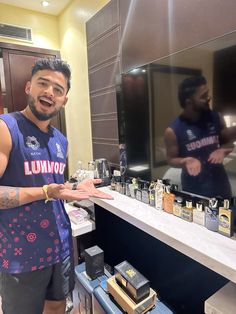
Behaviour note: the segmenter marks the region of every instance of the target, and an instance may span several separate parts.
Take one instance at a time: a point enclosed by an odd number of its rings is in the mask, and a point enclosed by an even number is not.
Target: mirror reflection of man
[[[226,128],[226,124],[220,114],[210,109],[210,97],[206,79],[202,76],[196,76],[185,79],[179,86],[178,96],[180,104],[183,110],[179,117],[176,118],[165,131],[164,135],[167,152],[167,159],[169,164],[173,167],[177,167],[182,168],[181,179],[182,187],[184,191],[209,197],[221,196],[226,198],[231,196],[231,188],[223,163],[224,158],[232,151],[233,147],[231,143],[222,142],[221,134]]]

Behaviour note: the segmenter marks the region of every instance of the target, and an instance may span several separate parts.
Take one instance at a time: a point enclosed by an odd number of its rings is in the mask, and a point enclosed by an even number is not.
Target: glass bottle
[[[187,221],[192,222],[193,220],[193,210],[192,201],[193,200],[190,199],[186,200],[186,203],[182,210],[182,216],[181,218]]]
[[[219,220],[218,219],[218,202],[216,198],[212,198],[209,200],[209,204],[206,206],[205,207],[205,224],[206,228],[212,231],[218,231]]]
[[[196,208],[193,209],[193,222],[198,224],[201,225],[205,226],[205,214],[204,205],[203,201],[199,201],[197,202],[196,203]]]

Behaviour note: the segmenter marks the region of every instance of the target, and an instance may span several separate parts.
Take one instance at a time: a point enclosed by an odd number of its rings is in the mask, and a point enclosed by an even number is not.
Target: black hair
[[[40,59],[37,59],[32,68],[31,75],[31,77],[41,70],[49,70],[61,72],[63,74],[67,81],[67,92],[68,92],[70,88],[71,72],[69,64],[62,60],[58,58],[44,58]]]
[[[190,98],[196,92],[197,88],[203,85],[207,85],[207,81],[205,77],[200,75],[197,76],[189,77],[182,81],[179,86],[178,91],[178,97],[180,104],[182,108],[185,108],[186,104],[186,100]]]

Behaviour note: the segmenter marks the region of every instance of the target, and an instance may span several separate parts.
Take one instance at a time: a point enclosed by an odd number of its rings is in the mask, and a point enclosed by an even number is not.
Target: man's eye
[[[62,95],[63,93],[62,89],[58,88],[55,88],[55,93],[59,95]]]

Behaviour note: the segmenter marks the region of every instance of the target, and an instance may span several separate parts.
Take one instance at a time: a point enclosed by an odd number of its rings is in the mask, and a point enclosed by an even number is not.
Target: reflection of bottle
[[[113,174],[112,176],[110,186],[111,190],[115,191],[116,189],[116,184],[115,179]]]
[[[142,191],[141,184],[139,181],[138,186],[138,188],[136,190],[136,199],[140,201],[142,200]]]
[[[211,198],[209,201],[209,205],[207,206],[205,206],[205,224],[206,228],[212,231],[218,231],[218,224],[219,226],[218,217],[218,202],[216,198]]]
[[[130,179],[127,179],[125,183],[126,187],[125,188],[125,195],[129,197],[132,196],[130,194],[130,190],[129,186],[131,183]]]
[[[155,206],[155,186],[154,182],[151,182],[150,186],[149,187],[149,203],[151,206]]]
[[[203,201],[198,201],[196,204],[196,208],[193,209],[193,222],[204,226],[205,224],[205,214]]]
[[[232,237],[233,235],[233,212],[230,208],[229,210],[229,200],[226,199],[225,198],[223,207],[220,207],[219,210],[219,226],[218,232],[228,237]]]
[[[136,198],[136,193],[138,186],[137,180],[138,179],[134,178],[133,177],[132,182],[129,186],[130,194],[132,198]]]

